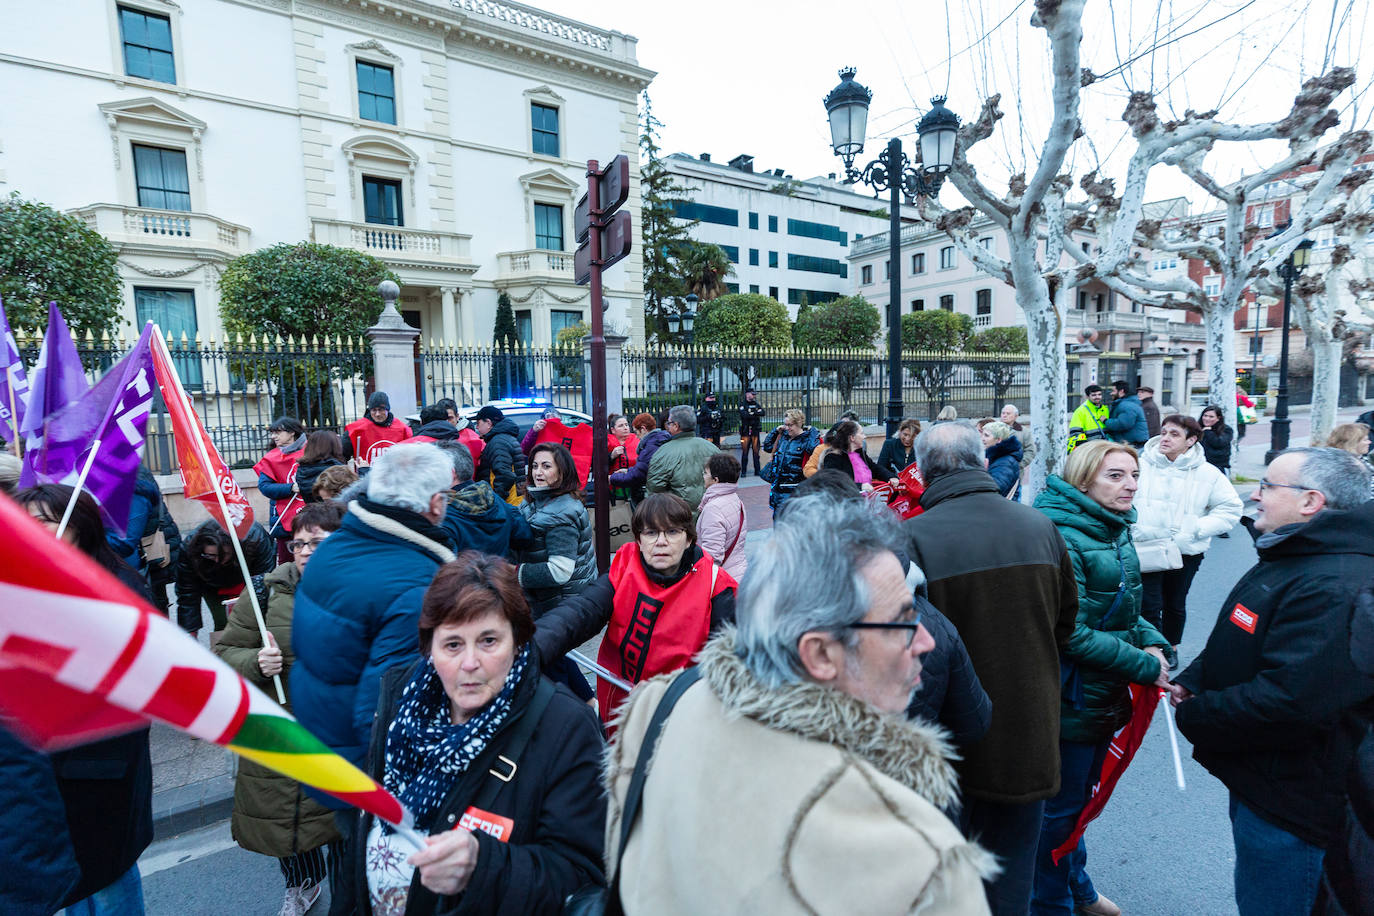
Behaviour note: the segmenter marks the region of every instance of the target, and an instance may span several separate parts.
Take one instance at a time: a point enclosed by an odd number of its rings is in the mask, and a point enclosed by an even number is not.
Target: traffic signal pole
[[[610,566],[609,497],[608,465],[609,461],[607,417],[607,382],[602,280],[602,231],[603,224],[600,193],[601,175],[598,160],[588,160],[587,167],[589,216],[590,294],[591,332],[589,341],[592,400],[594,507],[595,548],[599,573],[604,575]]]

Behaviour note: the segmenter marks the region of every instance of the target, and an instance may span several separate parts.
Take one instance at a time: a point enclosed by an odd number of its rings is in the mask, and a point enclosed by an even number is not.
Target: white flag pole
[[[95,439],[80,473],[75,483],[73,492],[65,509],[55,536],[61,539],[68,524],[76,502],[83,489],[86,480],[101,446],[101,439]]]
[[[286,513],[290,511],[291,506],[300,499],[298,493],[293,495],[281,512],[268,533],[272,535],[276,529],[282,522]]]
[[[1160,696],[1160,702],[1164,710],[1171,747],[1178,789],[1182,792],[1186,788],[1178,742],[1178,737],[1173,715],[1173,710],[1167,693]]]
[[[155,325],[151,338],[156,341],[164,362],[171,373],[176,389],[174,396],[180,398],[194,420],[193,438],[205,473],[211,477],[211,483],[224,523],[229,525],[229,515],[222,491],[210,463],[205,441],[200,433],[199,419],[184,391],[174,364],[167,349],[159,327]],[[264,647],[269,645],[268,632],[256,592],[252,584],[252,576],[236,531],[231,526],[228,533],[242,573],[245,591],[249,598]],[[280,675],[272,675],[278,701],[284,706],[286,699]]]
[[[626,692],[633,691],[634,685],[614,675],[607,669],[575,649],[565,654],[576,663],[589,668],[601,679]]]

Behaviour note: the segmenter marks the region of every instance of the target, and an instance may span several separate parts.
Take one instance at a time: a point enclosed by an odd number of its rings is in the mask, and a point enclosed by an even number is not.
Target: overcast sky
[[[758,170],[780,168],[800,179],[841,170],[831,150],[822,99],[838,82],[839,67],[856,66],[859,80],[873,91],[867,145],[859,164],[873,158],[894,132],[912,141],[907,154],[914,153],[915,126],[933,94],[949,94],[948,107],[967,120],[976,117],[985,96],[1001,92],[1004,117],[999,132],[975,148],[974,163],[997,192],[1005,191],[1005,175],[1034,163],[1048,118],[1048,44],[1043,31],[1028,24],[1034,0],[856,0],[852,2],[699,0],[669,4],[630,0],[535,0],[535,5],[600,27],[617,29],[638,37],[638,61],[659,73],[649,88],[665,152],[710,153],[717,162],[750,153]],[[1284,117],[1301,82],[1331,64],[1364,64],[1356,88],[1368,86],[1374,59],[1369,0],[1089,0],[1082,63],[1098,74],[1116,73],[1085,91],[1083,119],[1089,137],[1072,152],[1075,178],[1099,160],[1105,173],[1121,177],[1133,146],[1119,117],[1130,91],[1155,87],[1162,116],[1215,108],[1232,121],[1262,121]],[[1253,170],[1282,152],[1282,147],[1262,145],[1217,153],[1223,178]],[[1181,195],[1200,200],[1192,184],[1173,169],[1158,168],[1151,179],[1150,199]],[[1369,125],[1369,98],[1345,111],[1341,123]],[[949,188],[941,197],[948,206],[959,201]]]

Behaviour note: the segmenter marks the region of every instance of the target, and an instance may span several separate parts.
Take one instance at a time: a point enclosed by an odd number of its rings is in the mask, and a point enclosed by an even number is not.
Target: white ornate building
[[[585,185],[585,161],[637,154],[637,98],[654,74],[636,62],[636,39],[513,3],[490,0],[57,0],[39,4],[2,0],[0,83],[8,88],[0,114],[0,194],[13,191],[83,217],[117,246],[128,321],[156,318],[171,333],[220,334],[217,277],[228,259],[276,243],[310,240],[363,250],[382,258],[402,280],[401,310],[427,341],[489,343],[498,291],[509,292],[522,336],[533,345],[547,345],[560,327],[590,317],[587,289],[573,284],[573,208]],[[637,219],[634,254],[606,274],[607,319],[642,341],[642,286]],[[634,168],[628,208],[638,212],[638,173]]]

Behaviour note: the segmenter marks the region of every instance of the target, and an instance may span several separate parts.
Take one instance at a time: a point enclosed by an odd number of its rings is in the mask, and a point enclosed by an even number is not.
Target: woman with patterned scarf
[[[357,858],[360,916],[416,916],[420,914],[557,914],[567,896],[584,885],[603,883],[602,856],[605,810],[599,780],[603,742],[596,716],[586,704],[540,675],[537,651],[532,647],[533,619],[513,566],[498,557],[467,551],[440,569],[424,597],[419,624],[420,662],[394,667],[383,678],[368,760],[369,771],[406,805],[428,845],[418,853],[384,823],[361,813]]]

